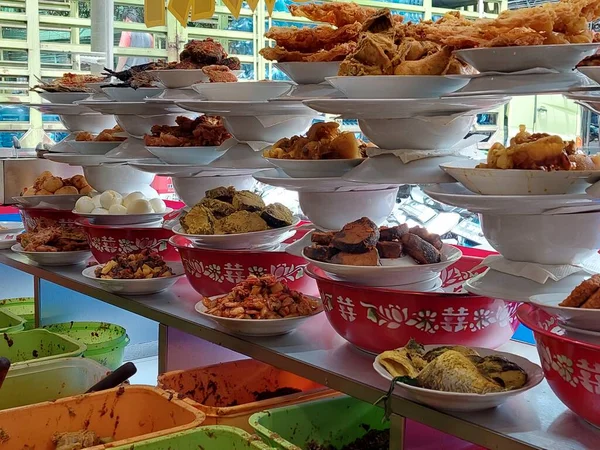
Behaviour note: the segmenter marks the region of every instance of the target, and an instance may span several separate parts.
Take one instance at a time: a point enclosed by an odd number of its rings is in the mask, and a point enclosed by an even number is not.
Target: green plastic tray
[[[26,320],[25,326],[24,330],[29,330],[35,328],[35,303],[33,297],[23,297],[21,298],[9,298],[0,300],[0,311],[7,310],[16,315]]]
[[[4,333],[0,338],[0,355],[8,358],[11,362],[11,366],[17,366],[25,362],[34,360],[39,361],[45,361],[60,358],[80,356],[86,349],[85,345],[70,338],[63,336],[41,329],[35,329],[10,334]]]
[[[252,415],[249,420],[252,427],[263,440],[277,449],[300,450],[306,448],[306,444],[312,441],[322,445],[332,445],[336,448],[341,448],[366,434],[368,428],[381,430],[388,429],[389,425],[383,422],[384,413],[383,409],[349,397],[343,396],[330,399],[320,400],[293,406],[272,409]]]
[[[115,448],[114,450],[195,450],[203,449],[206,450],[239,450],[252,449],[271,450],[272,448],[264,444],[257,435],[251,435],[243,430],[237,428],[226,426],[205,426],[174,434]]]
[[[127,336],[125,328],[114,324],[103,322],[68,322],[44,326],[44,328],[52,332],[67,336],[83,343],[87,346],[87,349],[82,356],[95,360],[109,369],[114,370],[123,364],[124,351],[129,342],[129,337]]]
[[[18,316],[7,310],[0,310],[0,333],[13,333],[23,331],[26,320]]]

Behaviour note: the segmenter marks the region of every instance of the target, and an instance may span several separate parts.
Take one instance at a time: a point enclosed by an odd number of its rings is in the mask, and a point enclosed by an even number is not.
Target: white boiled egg
[[[96,206],[91,198],[86,196],[87,197],[82,197],[78,199],[75,205],[75,211],[82,213],[91,213],[96,207]]]
[[[129,194],[123,198],[123,200],[122,204],[127,208],[134,201],[140,199],[146,199],[146,198],[142,192],[137,191]]]
[[[100,201],[100,194],[99,194],[92,197],[92,201],[97,209],[102,207]]]
[[[150,202],[151,206],[155,213],[162,213],[166,211],[166,205],[164,201],[160,198],[154,198],[150,200]]]
[[[109,207],[108,213],[112,215],[122,215],[127,214],[127,208],[122,205],[113,204],[110,208]]]
[[[144,199],[137,199],[130,203],[127,209],[127,214],[145,214],[152,213],[153,211],[152,207],[148,201]]]
[[[100,203],[102,207],[108,210],[111,206],[116,204],[119,205],[122,203],[122,196],[118,192],[111,190],[107,190],[100,195]]]
[[[107,215],[109,211],[103,208],[96,208],[90,212],[93,214],[103,215]]]

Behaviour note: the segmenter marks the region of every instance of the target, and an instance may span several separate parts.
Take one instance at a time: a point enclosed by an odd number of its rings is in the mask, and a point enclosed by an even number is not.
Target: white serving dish
[[[421,282],[413,283],[402,285],[391,286],[387,286],[386,289],[390,290],[394,290],[402,292],[444,292],[442,285],[443,283],[440,276],[436,276],[429,279]]]
[[[285,120],[278,122],[271,116],[228,116],[223,117],[223,121],[226,128],[238,141],[248,142],[251,141],[260,141],[268,143],[273,143],[285,136],[302,135],[309,129],[313,122],[314,116],[310,115],[291,116],[285,117]]]
[[[106,115],[95,113],[88,113],[90,114],[72,115],[61,115],[60,120],[67,130],[71,132],[88,131],[93,134],[99,133],[105,129],[111,129],[116,125],[116,121],[112,115]]]
[[[13,234],[18,233],[24,229],[24,224],[20,221],[0,221],[0,235]]]
[[[569,99],[582,106],[598,114],[600,113],[600,92],[591,92],[573,93],[563,94],[565,98]]]
[[[208,76],[200,69],[160,69],[151,71],[151,73],[155,74],[161,83],[168,89],[176,89],[188,87],[201,82],[208,82],[209,80]]]
[[[279,158],[264,158],[273,165],[280,168],[284,173],[293,178],[312,178],[339,177],[351,170],[363,162],[364,158],[348,159],[312,160],[278,159]]]
[[[569,327],[575,329],[580,329],[595,332],[600,332],[600,309],[588,309],[572,307],[563,307],[558,305],[568,296],[565,293],[547,294],[534,295],[530,297],[529,302],[543,310],[552,316],[557,317],[560,322],[565,324]]]
[[[469,64],[482,73],[489,72],[503,72],[508,73],[537,68],[553,69],[562,72],[567,72],[575,68],[578,63],[585,58],[594,54],[600,47],[600,43],[586,43],[580,44],[535,45],[525,46],[477,48],[457,50],[453,53],[456,57]]]
[[[458,248],[445,244],[442,248],[442,262],[432,264],[417,264],[409,255],[396,259],[381,259],[383,266],[353,266],[320,262],[306,257],[303,251],[303,257],[312,264],[322,269],[333,279],[359,285],[383,287],[422,282],[439,275],[444,269],[457,261],[462,257],[462,253]]]
[[[227,147],[219,146],[191,147],[154,147],[146,146],[147,150],[162,161],[168,164],[186,164],[201,165],[208,164],[224,154],[227,151]]]
[[[150,134],[152,126],[157,125],[164,125],[173,126],[176,124],[175,120],[180,114],[166,114],[146,116],[118,114],[114,116],[117,123],[126,133],[135,138],[143,138],[145,134]]]
[[[91,93],[85,92],[40,92],[39,96],[50,103],[66,104],[73,103],[80,101],[85,100],[91,96]]]
[[[105,155],[112,150],[116,148],[125,141],[80,141],[72,140],[67,143],[78,153],[84,155]]]
[[[178,196],[187,206],[192,207],[201,201],[205,196],[206,191],[222,186],[232,186],[237,190],[251,190],[257,182],[250,173],[245,175],[239,175],[231,176],[223,175],[196,177],[172,177],[173,187]]]
[[[223,142],[223,147],[227,148],[227,151],[213,161],[209,163],[207,167],[209,167],[216,171],[221,169],[230,170],[237,170],[241,169],[254,170],[258,170],[272,167],[272,165],[262,157],[262,152],[254,150],[254,148],[247,144],[242,142],[238,142],[234,139]],[[267,143],[260,143],[260,148]]]
[[[585,189],[591,182],[596,181],[600,174],[600,170],[588,171],[571,170],[567,171],[553,171],[549,172],[540,170],[496,169],[474,168],[480,161],[460,162],[439,164],[441,168],[456,180],[463,184],[466,188],[478,194],[487,195],[547,195],[583,193]]]
[[[427,75],[368,75],[366,76],[340,76],[328,77],[327,80],[330,84],[350,98],[370,99],[411,98],[437,98],[463,88],[469,83],[469,79],[465,77],[455,76]]]
[[[123,195],[140,190],[150,185],[154,179],[154,174],[146,173],[135,169],[126,165],[107,165],[103,166],[83,166],[84,175],[89,184],[98,192],[103,192],[107,190],[115,190]]]
[[[319,84],[325,82],[327,77],[337,76],[341,62],[337,61],[332,62],[279,62],[272,64],[288,76],[292,80],[299,85],[314,84]]]
[[[297,328],[304,322],[322,312],[323,312],[322,301],[315,297],[310,297],[319,302],[320,307],[317,311],[310,315],[279,319],[241,319],[225,318],[212,315],[206,313],[207,309],[201,301],[195,305],[195,310],[204,317],[213,321],[235,334],[250,336],[276,336],[289,333]],[[221,295],[210,297],[210,299],[222,297]]]
[[[21,244],[15,244],[10,248],[14,252],[23,255],[32,261],[43,266],[63,266],[80,264],[90,259],[92,255],[90,250],[59,252],[28,252],[23,250]]]
[[[121,144],[108,152],[105,156],[109,162],[114,161],[122,161],[126,162],[135,161],[157,161],[154,155],[148,151],[142,139],[129,136],[126,140],[120,143]]]
[[[100,214],[84,213],[74,210],[72,212],[73,214],[90,219],[90,222],[96,225],[132,225],[159,221],[165,216],[173,212],[173,208],[166,208],[165,212],[158,213],[136,214]]]
[[[284,81],[247,81],[249,82],[227,83],[223,82],[219,83],[200,83],[192,85],[192,88],[199,94],[201,98],[211,101],[264,101],[282,96],[290,92],[294,86],[293,83]]]
[[[324,230],[339,230],[346,224],[365,216],[369,218],[378,225],[382,224],[388,217],[394,208],[399,187],[395,187],[374,190],[321,192],[309,192],[299,191],[298,196],[299,204],[302,211],[317,228]]]
[[[44,195],[22,196],[13,197],[17,204],[30,208],[40,207],[41,208],[49,208],[69,211],[73,209],[77,200],[86,195],[82,194],[75,194],[71,195]],[[0,225],[4,224],[0,221]],[[4,230],[0,230],[1,233]]]
[[[244,175],[252,174],[256,169],[230,169],[216,168],[206,165],[174,164],[167,164],[155,158],[153,161],[134,161],[129,163],[129,166],[137,170],[150,174],[173,177],[211,177],[221,175],[225,176]]]
[[[396,393],[410,400],[436,409],[465,412],[481,411],[499,406],[510,398],[521,394],[540,384],[544,378],[542,368],[523,357],[513,354],[490,349],[471,347],[482,356],[495,355],[501,356],[521,367],[527,374],[528,378],[527,382],[522,388],[503,392],[482,394],[446,392],[416,387],[400,382],[396,382]],[[383,377],[390,381],[394,378],[380,363],[378,356],[373,363],[374,369]],[[439,345],[424,345],[425,352],[441,346]]]
[[[176,101],[176,105],[184,109],[191,111],[214,115],[227,116],[276,116],[280,115],[293,116],[309,116],[314,117],[318,116],[311,109],[299,102],[280,102],[258,101],[223,101],[192,100],[188,101]]]
[[[173,103],[178,100],[201,100],[202,98],[191,86],[190,87],[178,88],[170,89],[172,88],[165,89],[160,96],[149,99],[146,100],[146,103],[153,103],[161,101],[172,101]]]
[[[89,109],[103,114],[143,116],[158,116],[166,114],[180,114],[185,111],[170,102],[166,102],[151,101],[156,99],[156,97],[144,102],[106,101],[86,101],[80,102],[80,106],[84,106]]]
[[[475,120],[475,115],[468,114],[455,117],[430,117],[395,119],[359,119],[359,126],[361,130],[374,144],[383,149],[405,149],[426,150],[449,149],[463,140],[470,130]]]
[[[145,279],[104,279],[96,277],[95,272],[96,268],[105,266],[99,265],[86,268],[82,273],[83,276],[91,280],[100,287],[109,292],[127,295],[147,295],[161,292],[172,286],[185,274],[182,263],[169,261],[167,265],[172,269],[175,275],[168,277]]]
[[[261,231],[237,234],[215,235],[194,235],[185,233],[180,224],[176,225],[173,229],[173,233],[189,238],[195,246],[219,249],[238,250],[270,246],[276,245],[290,238],[297,232],[296,227],[300,220],[296,217],[293,224],[287,227],[277,228]]]
[[[492,269],[489,269],[484,272],[475,276],[464,283],[464,289],[472,294],[510,301],[523,302],[529,302],[529,298],[534,295],[550,293],[564,292],[566,297],[576,286],[589,277],[589,275],[583,272],[576,273],[568,276],[558,281],[554,281],[549,278],[544,285],[523,277],[506,274]]]
[[[483,234],[492,247],[509,260],[551,265],[578,264],[596,254],[600,245],[600,212],[548,215],[515,215],[484,213],[480,213],[480,221]]]
[[[88,107],[84,105],[79,104],[79,102],[74,104],[67,104],[45,103],[29,103],[29,107],[39,111],[45,114],[63,115],[67,115],[74,116],[85,114],[94,114],[94,111]]]
[[[5,250],[10,249],[15,245],[17,244],[17,235],[20,233],[10,233],[8,234],[0,234],[0,250]]]
[[[118,102],[142,102],[147,98],[155,97],[161,94],[164,90],[163,88],[151,87],[144,87],[135,89],[128,87],[105,87],[101,89],[109,98],[117,101]]]

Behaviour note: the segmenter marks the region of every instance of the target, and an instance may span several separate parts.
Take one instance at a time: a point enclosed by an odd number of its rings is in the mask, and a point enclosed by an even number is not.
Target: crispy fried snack
[[[217,116],[200,116],[193,120],[183,116],[176,117],[177,126],[160,125],[156,125],[151,128],[151,135],[145,135],[144,138],[145,145],[149,146],[170,147],[212,146],[218,146],[231,137],[223,125],[222,119]]]
[[[76,136],[76,141],[100,142],[117,142],[126,140],[125,137],[116,136],[117,133],[122,133],[123,129],[117,125],[111,129],[105,129],[96,136],[87,131],[79,132]]]
[[[267,60],[282,62],[320,62],[341,61],[350,53],[356,49],[356,42],[347,42],[339,44],[328,50],[323,49],[312,53],[305,53],[297,51],[289,51],[282,47],[265,47],[258,52]]]
[[[585,304],[589,300],[598,293],[600,286],[600,275],[593,275],[592,277],[584,281],[573,290],[568,297],[559,304],[559,306],[566,307],[573,307],[578,308]],[[589,305],[597,303],[597,298]],[[599,307],[597,305],[594,309]]]
[[[311,315],[318,311],[320,306],[317,301],[298,292],[290,289],[287,285],[276,279],[274,275],[269,274],[258,277],[251,275],[245,280],[234,287],[229,294],[215,299],[204,297],[202,302],[207,309],[206,313],[215,316],[237,319],[280,319]]]
[[[59,78],[47,83],[43,82],[31,88],[31,91],[38,92],[42,91],[49,92],[93,92],[85,85],[89,83],[101,82],[105,80],[104,76],[83,75],[79,75],[71,73],[65,73]]]
[[[362,25],[357,22],[336,29],[326,25],[321,25],[313,28],[307,27],[300,28],[294,27],[272,27],[265,33],[265,37],[274,40],[277,46],[280,46],[289,51],[299,51],[305,53],[313,53],[323,49],[327,50],[332,48],[341,43],[352,41],[357,41]]]
[[[223,65],[210,65],[202,68],[202,72],[208,76],[210,82],[237,82],[238,80],[236,76],[227,66]]]
[[[325,22],[340,27],[358,22],[362,23],[370,16],[377,12],[376,8],[361,6],[352,2],[330,2],[321,4],[309,3],[298,5],[290,5],[289,8],[291,15],[297,17],[303,17],[315,22]]]
[[[170,277],[174,275],[173,271],[156,251],[148,249],[144,249],[140,252],[131,254],[121,254],[112,258],[104,266],[100,266],[95,269],[95,274],[97,278],[108,279],[146,279]]]
[[[219,42],[215,41],[211,38],[207,38],[203,40],[192,40],[185,44],[184,49],[180,56],[181,61],[189,59],[197,63],[201,63],[206,65],[217,64],[228,56],[222,45]]]
[[[37,230],[23,233],[17,236],[17,240],[22,246],[25,251],[36,252],[56,252],[85,250],[89,249],[86,237],[82,230],[72,227],[51,226],[46,228],[38,228]]]

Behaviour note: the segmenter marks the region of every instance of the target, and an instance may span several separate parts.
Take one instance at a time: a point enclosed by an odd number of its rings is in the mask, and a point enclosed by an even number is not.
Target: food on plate
[[[153,147],[184,147],[207,146],[219,146],[228,139],[232,137],[230,133],[225,129],[221,117],[217,116],[206,116],[204,115],[192,120],[184,116],[177,116],[175,126],[163,125],[156,125],[152,126],[150,135],[146,134],[144,138],[145,145]]]
[[[48,195],[69,195],[88,194],[94,191],[93,189],[88,183],[83,175],[76,175],[70,178],[62,178],[54,175],[48,171],[44,171],[37,177],[32,186],[24,188],[22,195],[25,196]]]
[[[203,298],[202,303],[207,308],[206,313],[212,315],[226,318],[239,319],[279,319],[310,315],[318,311],[320,306],[318,301],[299,292],[292,290],[283,282],[278,280],[274,275],[269,274],[258,277],[251,275],[233,288],[231,292],[226,295],[214,298]]]
[[[214,235],[247,233],[291,226],[294,220],[292,212],[286,207],[279,203],[266,205],[260,196],[248,190],[237,191],[233,186],[227,187],[218,187],[205,192],[205,197],[188,212],[183,214],[180,218],[180,223],[185,233],[197,235]]]
[[[231,70],[241,70],[241,61],[236,57],[229,57],[227,53],[221,44],[211,38],[201,40],[192,40],[186,43],[183,50],[179,56],[180,61],[166,63],[162,62],[154,67],[154,69],[202,69],[208,66],[224,66]]]
[[[600,66],[600,55],[596,54],[591,56],[587,57],[578,63],[576,67],[587,67],[589,66],[593,67]],[[598,42],[595,38],[594,42]],[[600,33],[596,33],[597,35],[600,34]]]
[[[114,125],[116,126],[110,129],[105,129],[95,136],[89,132],[81,132],[77,133],[75,140],[79,142],[116,142],[125,141],[126,137],[121,136],[117,136],[118,133],[122,133],[125,131],[118,125]]]
[[[494,143],[488,152],[486,163],[478,164],[476,168],[499,169],[518,169],[551,171],[564,170],[596,170],[600,168],[600,157],[596,155],[590,157],[580,150],[576,149],[574,141],[564,141],[560,136],[543,133],[536,133],[532,134],[526,131],[525,125],[520,125],[518,133],[510,141],[510,145],[506,148],[500,143]]]
[[[60,252],[86,250],[89,249],[87,238],[83,231],[79,228],[64,226],[52,226],[54,227],[39,228],[33,231],[23,233],[17,236],[17,242],[20,243],[24,251],[31,252]]]
[[[351,41],[356,41],[362,27],[361,23],[357,22],[337,28],[334,28],[328,25],[319,25],[315,27],[271,27],[265,34],[266,38],[274,40],[277,46],[285,48],[288,51],[296,51],[304,53],[313,53],[323,49],[327,50],[338,44]]]
[[[522,388],[528,381],[527,373],[517,364],[499,355],[480,356],[475,350],[462,346],[447,346],[436,348],[427,352],[422,345],[411,339],[405,347],[381,353],[376,359],[393,377],[404,383],[423,388],[448,392],[483,394],[513,390]]]
[[[81,430],[73,432],[57,432],[52,437],[52,442],[54,445],[55,450],[72,450],[83,449],[98,445],[102,443],[101,439],[91,430]]]
[[[576,287],[574,289],[558,306],[566,307],[590,309],[600,309],[600,275],[597,274],[584,281]]]
[[[392,227],[378,227],[369,219],[365,217],[347,224],[338,232],[312,232],[311,237],[312,245],[304,248],[305,257],[318,261],[335,264],[362,266],[381,266],[381,259],[396,259],[408,254],[417,264],[429,264],[441,262],[441,251],[443,244],[439,235],[429,232],[424,228],[418,226],[410,228],[405,224]]]
[[[346,25],[363,22],[369,17],[377,12],[376,8],[361,6],[355,3],[349,2],[333,2],[320,4],[312,3],[308,3],[299,5],[293,4],[289,6],[289,10],[293,17],[303,17],[315,22],[323,22],[328,23],[337,27],[342,27]]]
[[[281,139],[263,152],[263,156],[267,158],[307,160],[330,159],[349,159],[362,158],[366,149],[366,145],[362,142],[351,132],[343,132],[339,130],[340,125],[336,122],[320,122],[312,125],[305,136],[296,136]]]
[[[158,83],[158,78],[152,71],[161,67],[166,63],[159,61],[135,66],[119,72],[116,72],[110,69],[104,68],[105,72],[102,74],[108,77],[115,77],[122,83],[106,85],[109,87],[120,87],[125,88],[129,87],[134,89],[151,87],[155,87]]]
[[[97,278],[106,279],[145,279],[171,277],[174,273],[161,256],[156,251],[148,249],[143,249],[140,253],[121,254],[110,259],[107,263],[102,266],[98,266],[95,270],[95,274]]]
[[[221,65],[210,65],[202,68],[202,72],[208,76],[210,82],[238,82],[237,76],[233,73],[229,67]]]
[[[37,92],[42,91],[51,93],[62,92],[92,92],[92,90],[86,86],[89,83],[95,83],[105,81],[105,76],[82,75],[70,73],[65,73],[61,77],[48,82],[42,82],[39,84],[34,86],[31,90]]]
[[[317,52],[308,54],[296,51],[288,51],[281,47],[266,47],[261,50],[260,53],[265,59],[282,63],[287,62],[322,62],[341,61],[351,52],[356,48],[356,42],[347,42],[335,46],[328,50],[320,50]]]
[[[91,197],[82,197],[76,202],[74,212],[85,214],[108,214],[113,215],[136,214],[143,214],[162,213],[166,212],[166,206],[163,200],[159,197],[153,198],[147,198],[142,192],[134,192],[125,196],[113,190],[109,190]]]

